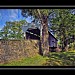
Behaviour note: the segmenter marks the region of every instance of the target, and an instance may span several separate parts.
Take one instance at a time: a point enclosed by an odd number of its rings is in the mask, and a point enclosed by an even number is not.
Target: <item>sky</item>
[[[8,21],[16,21],[23,20],[26,18],[21,15],[21,10],[19,9],[0,9],[0,30],[3,28],[7,20]],[[30,24],[31,20],[32,19],[28,18],[26,19],[28,23],[29,22]]]
[[[21,15],[21,10],[19,9],[0,9],[0,30],[3,28],[7,20],[8,21],[16,21],[23,20],[26,18]],[[30,18],[25,19],[28,21],[26,22],[30,22],[29,23],[32,21]],[[71,12],[75,14],[75,10],[74,8]]]

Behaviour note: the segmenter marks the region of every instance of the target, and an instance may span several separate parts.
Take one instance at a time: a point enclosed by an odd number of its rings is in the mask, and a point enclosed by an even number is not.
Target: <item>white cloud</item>
[[[12,9],[11,8],[9,17],[12,19],[16,19],[18,16],[18,9]]]
[[[12,18],[7,21],[9,21],[13,22],[14,20]]]

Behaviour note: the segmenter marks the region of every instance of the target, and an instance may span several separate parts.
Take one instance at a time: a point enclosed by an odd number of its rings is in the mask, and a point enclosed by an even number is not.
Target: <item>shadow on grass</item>
[[[50,53],[49,58],[49,60],[48,58],[45,64],[42,65],[49,66],[75,66],[75,52],[57,52],[59,53],[54,52],[52,53]]]

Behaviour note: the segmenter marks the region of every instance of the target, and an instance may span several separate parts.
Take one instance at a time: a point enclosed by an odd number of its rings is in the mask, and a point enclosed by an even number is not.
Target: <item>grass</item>
[[[61,52],[55,53],[57,52],[50,53],[49,59],[47,61],[44,65],[49,66],[75,66],[75,51],[69,51],[67,52]]]
[[[30,57],[28,58],[23,58],[19,60],[10,62],[11,63],[5,64],[0,64],[0,66],[75,66],[75,51],[70,51],[66,52],[50,52],[49,57],[45,57],[38,55],[35,56],[31,58]]]
[[[42,66],[42,64],[46,63],[46,59],[49,57],[45,57],[38,55],[35,56],[31,58],[30,57],[28,58],[22,58],[21,60],[13,61],[7,64],[0,64],[0,66]]]

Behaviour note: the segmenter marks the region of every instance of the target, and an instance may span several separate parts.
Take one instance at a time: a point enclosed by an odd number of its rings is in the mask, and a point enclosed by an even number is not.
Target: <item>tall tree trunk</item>
[[[65,36],[67,35],[63,34],[63,51],[68,51],[68,41]]]
[[[68,51],[68,41],[64,41],[64,51]]]
[[[46,55],[49,53],[49,42],[48,37],[49,39],[48,27],[48,23],[46,22],[48,22],[46,18],[45,21],[43,25],[42,36],[43,49],[44,53],[43,51],[43,54]],[[44,21],[44,20],[43,19],[43,21]]]
[[[43,56],[47,55],[49,52],[49,44],[48,37],[49,39],[48,29],[48,25],[47,16],[45,20],[43,16],[42,18],[42,16],[39,9],[37,9],[41,22],[40,31],[40,50],[42,51],[40,51]]]

